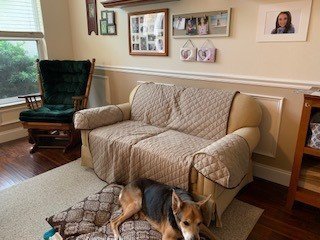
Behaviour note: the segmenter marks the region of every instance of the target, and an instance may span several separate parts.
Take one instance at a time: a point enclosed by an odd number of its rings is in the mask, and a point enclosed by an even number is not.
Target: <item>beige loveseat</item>
[[[221,215],[241,188],[252,180],[252,172],[251,155],[260,138],[259,126],[262,112],[259,105],[252,97],[240,93],[217,90],[186,88],[178,86],[167,86],[150,83],[138,86],[131,92],[128,103],[84,110],[76,113],[74,121],[76,129],[81,129],[82,143],[82,165],[93,168],[99,177],[108,182],[126,183],[136,177],[147,177],[173,185],[177,185],[188,189],[198,197],[211,195],[209,214],[216,220],[216,226],[221,226]],[[242,161],[237,162],[235,168],[229,171],[225,168],[221,170],[228,161],[237,161],[238,156]],[[192,161],[200,161],[205,158],[207,165],[210,157],[209,166],[192,165]],[[236,178],[234,173],[237,169],[241,169],[241,165],[245,165],[245,172]],[[159,174],[158,170],[172,163],[172,167]],[[230,136],[241,143],[227,141],[223,142]],[[189,169],[182,164],[191,166],[189,172],[183,175],[183,169]],[[186,176],[188,180],[188,186],[183,185]],[[146,151],[150,155],[148,159],[144,159]],[[139,166],[131,164],[138,159]],[[157,168],[157,161],[164,165]],[[204,157],[203,154],[212,154],[212,156]],[[220,146],[224,147],[224,151],[219,151]],[[229,184],[226,188],[221,182]],[[194,158],[198,152],[199,159]],[[176,181],[177,175],[182,176]],[[233,183],[227,182],[233,179]],[[154,168],[150,173],[149,169]],[[151,165],[147,164],[152,161]]]

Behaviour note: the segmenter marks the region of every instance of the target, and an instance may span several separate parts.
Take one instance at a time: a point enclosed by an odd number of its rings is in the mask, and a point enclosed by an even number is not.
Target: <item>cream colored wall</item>
[[[45,35],[49,59],[73,59],[73,52],[70,23],[69,10],[68,0],[41,0],[41,4],[43,19]]]
[[[317,10],[320,6],[320,0],[314,0],[310,22],[308,38],[307,42],[267,43],[256,43],[256,34],[259,3],[267,3],[280,2],[276,0],[249,0],[245,1],[233,0],[203,0],[199,1],[189,0],[120,9],[116,9],[116,17],[118,36],[87,36],[85,4],[81,4],[76,0],[69,0],[70,19],[72,30],[73,47],[75,58],[89,58],[96,57],[97,65],[135,67],[163,70],[187,71],[212,74],[219,73],[284,79],[307,81],[319,81],[319,73],[318,68],[320,56],[320,29],[318,24],[320,17]],[[170,14],[175,14],[222,9],[233,7],[231,26],[231,36],[227,38],[212,38],[213,42],[218,49],[217,62],[213,64],[193,63],[179,61],[179,49],[186,40],[169,38],[169,57],[152,57],[132,56],[128,55],[128,33],[127,12],[161,8],[169,8]],[[302,105],[302,95],[294,93],[293,89],[257,86],[253,84],[235,84],[182,79],[126,73],[99,70],[97,74],[109,76],[110,82],[111,102],[116,103],[127,102],[129,91],[140,81],[150,81],[171,83],[189,86],[210,88],[233,89],[249,93],[285,97],[278,141],[278,146],[276,158],[272,158],[255,154],[254,158],[256,162],[286,170],[291,170]],[[204,40],[195,38],[194,42],[199,46]],[[103,9],[98,0],[98,12]]]
[[[319,81],[318,65],[320,57],[320,15],[318,11],[320,7],[320,0],[314,0],[308,38],[308,42],[266,43],[256,43],[256,34],[259,3],[285,2],[289,0],[282,1],[276,0],[202,0],[198,1],[190,0],[134,7],[116,10],[116,16],[118,36],[87,36],[86,10],[84,2],[80,4],[78,0],[69,0],[74,53],[77,58],[97,58],[97,64],[152,68],[156,65],[158,69],[173,70],[184,70],[200,72],[222,73],[273,77],[315,81]],[[232,7],[233,11],[231,23],[231,36],[227,38],[216,38],[212,41],[218,49],[218,55],[216,64],[188,63],[179,60],[179,48],[185,43],[185,39],[174,39],[170,36],[169,51],[170,57],[141,57],[128,55],[128,33],[127,12],[149,9],[169,8],[170,14],[175,14],[222,9]],[[199,46],[205,40],[197,38],[194,42]],[[104,8],[98,1],[98,12]]]

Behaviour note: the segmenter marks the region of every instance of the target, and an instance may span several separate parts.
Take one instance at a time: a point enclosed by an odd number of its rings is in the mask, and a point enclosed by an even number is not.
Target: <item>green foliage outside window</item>
[[[21,41],[22,42],[13,43],[9,41],[0,41],[0,99],[8,98],[26,94],[34,93],[38,93],[37,74],[36,69],[35,60],[38,56],[30,56],[24,46],[25,43]]]

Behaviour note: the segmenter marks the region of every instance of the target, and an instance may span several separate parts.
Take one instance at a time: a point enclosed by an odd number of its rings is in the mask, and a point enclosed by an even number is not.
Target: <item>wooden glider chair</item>
[[[72,61],[66,60],[62,61],[54,60],[37,60],[38,80],[40,88],[40,94],[21,96],[18,98],[24,98],[29,109],[20,113],[20,118],[24,128],[28,129],[29,137],[29,142],[35,145],[31,148],[30,153],[34,153],[39,148],[63,148],[65,152],[79,142],[80,138],[79,131],[75,130],[73,123],[73,116],[76,111],[83,109],[87,107],[88,99],[95,62],[95,58],[91,61]]]

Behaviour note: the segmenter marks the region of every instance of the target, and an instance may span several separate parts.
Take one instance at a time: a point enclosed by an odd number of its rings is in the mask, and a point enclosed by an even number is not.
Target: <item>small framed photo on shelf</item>
[[[168,56],[168,9],[161,9],[157,10],[130,13],[128,14],[129,36],[129,51],[130,55],[138,55],[161,56]]]

